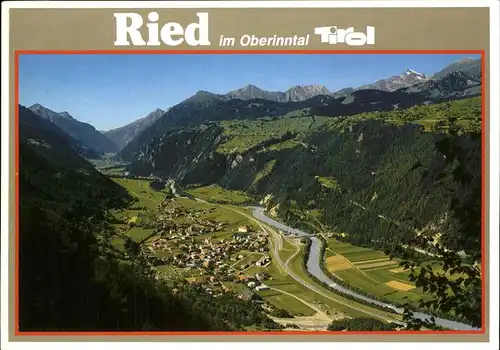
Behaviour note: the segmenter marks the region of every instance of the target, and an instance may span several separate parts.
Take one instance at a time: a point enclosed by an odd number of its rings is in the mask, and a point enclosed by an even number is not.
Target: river
[[[311,241],[309,256],[306,266],[309,273],[331,288],[340,292],[351,296],[356,299],[361,300],[367,303],[374,305],[391,309],[395,312],[401,314],[403,309],[387,303],[382,302],[360,294],[345,288],[335,282],[323,273],[321,266],[322,260],[320,256],[321,248],[321,241],[316,237],[306,232],[288,226],[282,223],[276,221],[266,216],[262,207],[251,207],[253,210],[253,216],[259,220],[280,230],[288,234],[293,234],[297,236],[309,237]],[[447,329],[467,331],[472,330],[479,330],[479,329],[463,323],[440,318],[434,317],[436,324]],[[430,320],[433,316],[418,312],[413,313],[414,318],[422,320]]]

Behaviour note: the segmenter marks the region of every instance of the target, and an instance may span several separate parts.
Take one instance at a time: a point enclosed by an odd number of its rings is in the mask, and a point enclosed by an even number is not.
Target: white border
[[[424,345],[428,348],[451,348],[455,350],[485,349],[494,350],[499,349],[499,319],[498,315],[499,303],[498,297],[499,285],[498,235],[499,221],[499,184],[498,179],[500,174],[499,161],[500,110],[499,105],[500,88],[499,83],[499,1],[432,1],[428,0],[412,1],[394,1],[233,1],[192,1],[188,2],[122,1],[102,1],[98,2],[84,1],[32,1],[2,2],[2,74],[1,91],[2,95],[1,148],[2,189],[1,194],[1,271],[2,281],[7,281],[8,245],[8,214],[10,210],[8,206],[9,184],[9,136],[10,121],[8,108],[10,103],[9,86],[9,44],[9,24],[8,9],[13,8],[195,8],[352,8],[369,7],[373,8],[396,7],[402,8],[421,7],[487,7],[491,8],[490,27],[490,55],[489,59],[490,79],[489,133],[490,138],[490,174],[489,213],[490,301],[490,343],[431,343]],[[158,342],[152,343],[129,342],[117,343],[106,342],[84,343],[61,343],[7,342],[8,326],[8,289],[5,283],[1,283],[1,349],[83,349],[91,347],[98,349],[115,349],[124,350],[140,348],[165,350],[165,348],[190,349],[201,346],[210,349],[242,349],[269,348],[279,345],[294,349],[301,350],[309,344],[314,345],[317,349],[348,348],[372,350],[374,346],[370,343],[231,343],[162,343]],[[422,343],[409,343],[387,342],[377,343],[376,348],[400,350],[403,346],[408,349],[421,349]]]
[[[86,1],[15,1],[7,5],[11,8],[121,8],[333,8],[358,8],[369,7],[373,8],[396,7],[402,8],[413,7],[490,7],[492,1],[483,0],[471,1],[454,0],[456,1],[410,0],[400,1],[394,0],[390,1],[98,1],[94,2]]]
[[[500,208],[499,206],[500,196],[499,187],[500,169],[499,165],[500,151],[499,141],[500,135],[500,104],[499,100],[500,92],[500,26],[499,22],[500,14],[500,3],[494,0],[490,9],[490,48],[489,67],[490,73],[489,77],[490,85],[490,91],[489,95],[490,103],[489,120],[490,160],[489,183],[490,187],[489,192],[485,195],[489,197],[489,278],[490,282],[489,295],[490,304],[489,308],[490,320],[489,324],[491,344],[491,349],[500,349],[499,340],[499,315],[498,310],[500,309],[499,300],[499,228],[500,224],[499,217]]]
[[[9,127],[10,123],[9,104],[11,97],[9,93],[9,37],[8,33],[9,25],[9,17],[3,2],[2,5],[2,16],[1,14],[2,35],[1,48],[2,46],[1,59],[1,74],[4,78],[1,81],[1,96],[2,100],[1,109],[1,203],[1,263],[0,267],[1,271],[1,279],[0,283],[1,291],[0,297],[1,299],[0,310],[1,314],[0,327],[1,331],[0,336],[0,348],[6,349],[8,329],[8,299],[9,289],[6,285],[8,281],[8,265],[9,253],[8,244],[9,220],[9,180],[10,176],[9,167],[10,150],[9,149]]]

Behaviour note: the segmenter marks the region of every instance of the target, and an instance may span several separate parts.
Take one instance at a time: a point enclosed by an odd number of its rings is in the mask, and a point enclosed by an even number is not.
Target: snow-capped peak
[[[415,71],[411,69],[406,69],[404,72],[404,74],[408,75],[412,74],[413,75],[422,75],[424,74]]]
[[[402,76],[412,76],[419,80],[425,80],[429,78],[424,74],[411,69],[407,69],[403,72]]]

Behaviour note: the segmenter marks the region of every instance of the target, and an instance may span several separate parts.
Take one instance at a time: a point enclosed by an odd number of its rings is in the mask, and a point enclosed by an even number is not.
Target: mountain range
[[[475,78],[480,78],[482,74],[481,63],[480,59],[465,58],[452,63],[439,72],[433,75],[431,79],[437,80],[442,78],[446,75],[455,72],[462,72],[467,74]]]
[[[243,100],[258,99],[262,99],[279,102],[296,102],[303,101],[318,95],[329,95],[333,94],[325,87],[320,85],[311,85],[301,86],[297,85],[283,92],[279,91],[269,91],[263,90],[254,85],[247,85],[246,87],[231,91],[224,95],[218,95],[225,100],[238,99]]]
[[[443,101],[473,96],[477,96],[481,91],[481,81],[476,74],[455,70],[439,79],[429,79],[420,74],[410,72],[397,79],[393,77],[389,78],[387,83],[377,83],[386,86],[386,90],[362,88],[356,89],[344,89],[342,93],[316,95],[305,100],[284,102],[268,99],[243,99],[244,95],[240,93],[241,99],[228,99],[227,95],[212,94],[206,91],[200,91],[186,100],[174,106],[158,120],[128,143],[118,154],[123,160],[131,161],[151,147],[169,130],[202,123],[208,121],[215,121],[235,119],[253,119],[266,116],[271,117],[281,116],[290,113],[305,115],[317,115],[334,117],[339,116],[347,116],[370,111],[384,111],[396,109],[402,109],[417,105],[437,103]],[[419,83],[387,92],[387,86],[393,87],[397,84],[401,84],[408,77],[407,83],[418,79]],[[257,90],[251,88],[252,93],[249,97]]]
[[[29,107],[30,110],[44,119],[50,121],[75,140],[75,142],[80,143],[83,147],[94,150],[100,153],[112,153],[117,151],[118,149],[117,145],[111,140],[98,131],[91,125],[87,123],[81,122],[74,118],[67,112],[63,112],[57,113],[39,104],[35,104]]]
[[[351,95],[354,91],[363,90],[378,90],[390,92],[432,80],[438,80],[451,73],[456,72],[464,72],[476,78],[480,78],[481,67],[481,63],[479,59],[464,59],[453,63],[431,76],[408,69],[401,74],[382,79],[370,84],[363,85],[356,88],[350,87],[345,88],[332,92],[324,86],[320,85],[316,85],[294,86],[285,91],[268,91],[251,84],[224,94],[214,94],[207,91],[199,91],[195,94],[181,103],[188,104],[197,104],[201,107],[233,99],[246,100],[258,99],[279,102],[298,102],[305,101],[318,95],[327,96],[332,96],[336,98],[343,97]],[[141,129],[136,127],[135,123],[131,123],[120,128],[112,131],[105,132],[105,135],[117,135],[112,137],[114,141],[120,149],[122,148],[132,140],[131,135],[137,136],[150,123],[144,123],[145,126]],[[120,141],[119,135],[124,134],[130,135]]]
[[[422,73],[420,73],[410,69],[406,69],[402,74],[385,79],[379,80],[371,84],[361,86],[356,90],[369,89],[373,89],[385,91],[394,91],[399,89],[404,88],[427,81],[429,77]]]
[[[150,260],[141,248],[152,236],[141,231],[141,243],[122,229],[131,210],[143,221],[153,224],[159,212],[151,207],[138,205],[139,197],[153,202],[153,192],[143,196],[131,191],[148,192],[136,180],[115,178],[142,176],[173,180],[175,188],[189,196],[194,191],[207,194],[211,201],[241,206],[260,203],[269,215],[286,224],[313,234],[330,233],[342,243],[393,253],[396,258],[424,261],[426,251],[432,255],[430,271],[441,258],[431,246],[412,246],[419,231],[427,237],[437,237],[440,245],[452,252],[464,251],[464,266],[476,266],[481,257],[481,89],[482,85],[481,66],[475,60],[461,60],[430,76],[408,70],[399,75],[356,88],[349,87],[332,93],[321,86],[293,87],[284,92],[266,91],[251,85],[225,94],[200,91],[167,110],[157,109],[135,122],[113,130],[100,132],[90,125],[78,121],[66,112],[58,113],[40,105],[19,106],[20,267],[21,330],[33,331],[44,329],[147,330],[240,330],[257,320],[264,330],[274,326],[263,321],[265,314],[259,304],[228,299],[228,292],[220,298],[206,293],[207,289],[175,283],[175,289],[149,266],[171,265],[152,254]],[[468,299],[466,312],[459,314],[463,304],[451,309],[432,309],[432,314],[468,324],[480,325],[481,294],[480,274],[471,273],[471,286],[458,287],[458,303]],[[397,289],[379,293],[383,280],[365,287],[364,283],[346,279],[338,281],[343,287],[383,302],[389,298],[400,305],[404,298]],[[240,225],[227,214],[213,216],[209,217]],[[319,259],[327,258],[326,251],[330,240],[325,241]],[[164,235],[158,224],[151,235]],[[308,254],[305,246],[298,261],[304,261]],[[110,151],[117,152],[115,156],[98,157]],[[165,189],[164,199],[176,194]],[[123,239],[123,244],[115,245],[114,238]],[[428,312],[424,305],[414,310]],[[383,265],[392,274],[391,265]],[[208,268],[210,275],[220,274]],[[241,203],[241,197],[252,199]]]
[[[76,156],[77,154],[88,158],[94,158],[100,156],[95,151],[84,146],[79,142],[64,131],[48,118],[41,117],[30,109],[23,106],[19,106],[19,119],[20,141],[24,143],[41,156],[49,159],[55,164],[59,164],[63,163],[75,167],[84,167],[88,168],[91,164],[83,160],[83,158]],[[35,108],[40,112],[51,113],[47,109]]]
[[[164,110],[159,108],[149,113],[149,114],[144,117],[137,120],[125,126],[114,129],[107,131],[102,131],[101,133],[115,143],[119,150],[121,149],[127,144],[135,137],[146,128],[152,124],[163,115],[165,114],[168,109]]]
[[[159,136],[170,128],[183,126],[210,120],[252,118],[267,115],[274,116],[300,110],[304,113],[314,113],[331,116],[351,115],[365,111],[384,110],[396,108],[406,108],[413,105],[433,103],[443,100],[461,98],[480,94],[481,63],[479,59],[464,59],[453,63],[431,76],[408,69],[401,74],[393,76],[354,88],[348,87],[332,92],[322,85],[294,86],[285,91],[267,91],[251,84],[224,94],[217,94],[202,90],[171,108],[154,110],[147,115],[131,123],[115,129],[100,132],[89,124],[78,121],[67,112],[55,112],[39,104],[29,107],[30,110],[53,123],[70,136],[80,145],[80,150],[93,150],[97,153],[118,153],[126,158],[132,157],[152,138]]]

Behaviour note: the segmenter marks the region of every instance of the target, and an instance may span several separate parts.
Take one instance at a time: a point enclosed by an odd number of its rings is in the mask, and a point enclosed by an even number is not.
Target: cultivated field
[[[241,191],[233,191],[224,189],[218,186],[213,185],[211,186],[199,187],[187,189],[186,192],[198,198],[208,201],[231,204],[241,204],[247,202],[252,199],[246,195]]]
[[[113,180],[124,187],[134,196],[139,199],[141,205],[145,206],[149,209],[156,210],[159,203],[163,198],[167,192],[165,191],[155,191],[150,188],[148,180],[135,179],[117,178],[113,178]]]
[[[272,277],[264,282],[268,286],[284,292],[292,294],[306,303],[320,310],[330,317],[335,318],[341,318],[347,315],[353,317],[361,317],[367,315],[351,309],[341,304],[326,298],[308,289],[287,275],[277,267],[276,263],[273,262],[271,265],[263,270]],[[280,293],[273,290],[258,292],[265,300],[277,307],[283,308],[295,316],[314,315],[316,311],[296,299],[291,297],[284,293]],[[298,256],[299,260],[302,257]]]
[[[243,255],[235,261],[225,261],[231,269],[242,275],[251,276],[264,272],[270,276],[263,281],[272,289],[256,292],[268,304],[287,311],[296,317],[318,317],[322,320],[347,317],[368,317],[365,313],[351,308],[349,305],[362,309],[371,309],[363,305],[336,295],[326,288],[317,285],[303,270],[301,263],[303,256],[303,245],[297,240],[293,242],[284,239],[280,255],[283,261],[290,260],[290,268],[301,278],[307,281],[332,298],[325,297],[300,284],[278,267],[274,261],[267,267],[256,266],[255,261],[265,253],[242,250],[232,253],[232,257]],[[148,180],[114,179],[139,200],[126,210],[114,214],[117,219],[114,225],[122,230],[123,234],[138,243],[150,246],[153,240],[160,237],[153,234],[153,229],[142,227],[155,222],[156,217],[159,213],[159,205],[166,193],[150,189]],[[254,231],[261,231],[260,227],[247,217],[235,212],[230,208],[246,211],[239,206],[211,204],[184,198],[177,198],[167,205],[181,209],[172,218],[178,224],[189,222],[195,215],[201,220],[212,220],[219,223],[223,223],[222,228],[214,232],[194,236],[190,242],[199,242],[207,239],[230,239],[240,226],[249,226]],[[204,280],[210,276],[201,268],[184,268],[167,263],[156,267],[159,276],[168,281],[185,280],[191,283],[205,283]],[[234,203],[246,201],[248,199],[231,191],[225,192],[215,187],[194,189],[198,198],[202,192],[208,197],[217,194],[222,196],[226,201]],[[168,249],[156,249],[155,254],[158,258],[171,259],[180,252],[178,248],[182,243],[179,237],[168,241]],[[223,282],[225,287],[238,293],[247,288],[245,282]],[[118,236],[112,239],[113,245],[124,252],[125,239]],[[301,252],[296,254],[298,244]]]
[[[416,301],[423,297],[429,298],[420,288],[416,288],[408,278],[408,272],[399,266],[400,261],[396,259],[392,260],[382,252],[362,247],[355,246],[348,243],[338,241],[334,239],[329,239],[325,257],[325,267],[332,275],[355,287],[375,296],[399,303],[404,303],[410,301]]]

